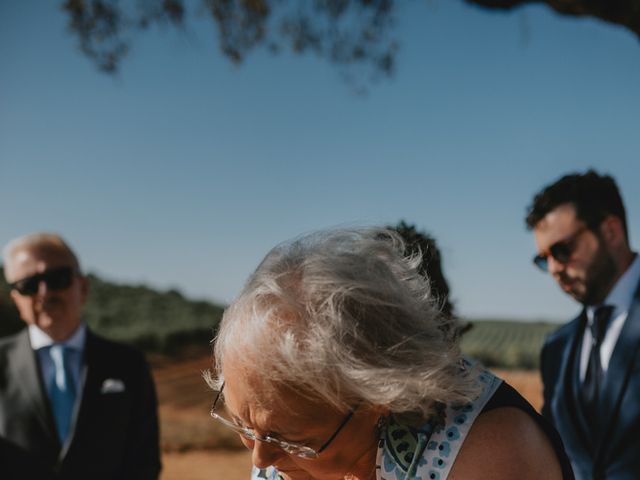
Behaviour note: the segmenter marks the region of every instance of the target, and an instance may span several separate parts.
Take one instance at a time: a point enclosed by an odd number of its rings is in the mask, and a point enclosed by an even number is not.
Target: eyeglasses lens
[[[568,263],[573,252],[574,245],[574,241],[562,241],[551,246],[548,253],[558,262],[562,264]],[[548,256],[536,255],[533,260],[534,264],[544,271],[548,271]]]
[[[548,272],[548,262],[546,256],[539,255],[535,255],[533,259],[533,263],[541,270],[546,272],[547,270]]]
[[[73,277],[73,267],[60,267],[38,274],[26,278],[12,284],[10,286],[23,295],[35,295],[38,290],[40,282],[44,282],[48,289],[56,291],[63,290],[67,288],[71,285]]]
[[[210,413],[212,418],[219,421],[232,429],[242,436],[252,441],[257,441],[271,443],[277,446],[288,453],[303,458],[313,459],[318,457],[320,453],[328,447],[353,416],[357,408],[356,407],[348,413],[335,431],[325,443],[317,450],[305,445],[288,442],[274,438],[270,436],[262,437],[258,435],[251,429],[239,426],[215,412],[216,407],[221,397],[224,387],[223,383],[213,403]]]

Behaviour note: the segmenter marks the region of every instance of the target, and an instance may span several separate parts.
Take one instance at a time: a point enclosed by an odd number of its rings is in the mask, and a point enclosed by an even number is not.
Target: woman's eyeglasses
[[[533,259],[534,264],[543,271],[548,272],[548,256],[550,255],[556,261],[564,265],[568,263],[576,247],[578,237],[589,227],[583,226],[570,236],[555,243],[549,248],[548,253],[535,255]]]
[[[326,449],[339,433],[355,413],[355,409],[351,410],[328,440],[317,450],[305,445],[293,442],[289,442],[269,436],[261,436],[255,433],[252,429],[240,426],[231,421],[226,419],[214,411],[221,396],[224,386],[223,384],[215,399],[210,413],[211,417],[220,422],[242,436],[251,441],[257,441],[270,443],[280,448],[289,454],[308,459],[313,459],[318,457],[320,453]]]
[[[40,283],[44,282],[48,289],[56,291],[63,290],[69,288],[71,284],[75,273],[73,267],[66,266],[62,267],[54,268],[38,274],[24,278],[13,283],[9,284],[10,288],[16,290],[22,295],[35,295],[38,291]]]

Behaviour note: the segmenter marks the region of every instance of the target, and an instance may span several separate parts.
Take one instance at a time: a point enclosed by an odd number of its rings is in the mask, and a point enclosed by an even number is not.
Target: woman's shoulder
[[[572,480],[574,477],[569,459],[567,455],[562,441],[558,433],[551,423],[534,409],[531,404],[510,385],[504,382],[500,386],[485,406],[480,417],[484,421],[491,416],[484,416],[494,410],[499,410],[504,413],[511,411],[511,416],[515,416],[515,412],[519,412],[520,423],[524,422],[525,426],[533,424],[539,428],[535,430],[543,434],[543,442],[551,447],[560,466],[563,479]],[[518,425],[517,421],[514,426]]]
[[[444,406],[436,423],[432,419],[422,428],[415,430],[398,425],[390,425],[382,439],[378,465],[384,475],[395,472],[404,473],[409,479],[412,475],[434,480],[488,478],[496,479],[509,478],[545,478],[572,479],[570,466],[558,435],[521,395],[500,379],[477,365],[468,364],[480,387],[480,394],[468,404],[455,406],[449,405]]]
[[[554,448],[547,435],[528,413],[519,408],[510,406],[502,406],[482,413],[476,419],[464,443],[452,468],[449,478],[453,480],[457,478],[471,479],[491,478],[496,480],[518,478],[522,480],[545,478],[562,480],[562,469]]]

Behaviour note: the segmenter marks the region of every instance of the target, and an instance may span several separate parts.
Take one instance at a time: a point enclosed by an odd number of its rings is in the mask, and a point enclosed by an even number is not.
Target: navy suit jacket
[[[149,368],[141,353],[127,346],[104,339],[87,330],[84,358],[82,369],[83,388],[77,408],[75,425],[66,443],[61,446],[56,433],[55,424],[35,352],[31,349],[27,329],[15,335],[0,340],[0,436],[4,443],[21,449],[48,469],[59,479],[124,480],[156,480],[160,471],[160,461],[156,394]],[[24,478],[23,474],[12,476],[0,464],[0,478]]]
[[[562,438],[577,480],[597,479],[618,480],[640,480],[640,284],[636,290],[626,321],[612,355],[602,388],[598,418],[585,418],[578,399],[579,381],[576,365],[578,361],[583,332],[586,326],[586,317],[584,313],[552,334],[546,339],[541,356],[541,371],[544,388],[543,415],[552,421]],[[592,436],[589,432],[595,423],[601,434]]]

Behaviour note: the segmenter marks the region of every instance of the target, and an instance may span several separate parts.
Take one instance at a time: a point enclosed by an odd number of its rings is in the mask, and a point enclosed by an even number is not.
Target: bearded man
[[[564,292],[582,305],[581,313],[546,339],[541,356],[541,371],[544,387],[543,415],[551,420],[561,435],[578,480],[594,479],[627,480],[640,478],[640,260],[630,247],[624,204],[613,177],[590,171],[567,175],[541,190],[535,197],[526,217],[527,227],[533,231],[537,248],[534,263],[542,270],[549,273]]]

